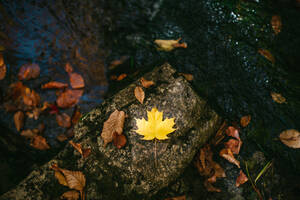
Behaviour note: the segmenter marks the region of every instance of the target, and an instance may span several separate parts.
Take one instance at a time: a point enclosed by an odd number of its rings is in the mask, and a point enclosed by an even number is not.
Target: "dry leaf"
[[[0,53],[0,66],[1,66],[5,64],[4,61],[3,55],[4,54]]]
[[[35,108],[31,111],[33,112],[26,112],[26,115],[30,118],[34,118],[36,121],[38,119],[41,112],[41,109],[37,108]]]
[[[224,143],[225,147],[231,150],[233,154],[239,154],[240,149],[242,144],[242,141],[240,140],[233,139],[229,139],[229,141]]]
[[[275,63],[275,59],[274,56],[270,53],[271,52],[265,49],[259,49],[258,52],[263,56],[274,64]]]
[[[191,81],[194,79],[193,75],[191,74],[183,73],[179,73],[177,74],[183,76],[186,80]]]
[[[73,125],[77,123],[81,117],[81,115],[80,111],[79,106],[76,106],[73,113],[72,118],[71,117],[72,121],[71,119]]]
[[[238,130],[234,127],[233,126],[229,126],[226,130],[227,131],[225,131],[228,136],[236,138],[238,140],[240,140],[239,134]]]
[[[72,73],[73,71],[73,69],[70,63],[68,61],[65,66],[65,68],[64,68],[67,73]]]
[[[50,147],[47,142],[45,138],[41,136],[37,135],[36,136],[35,135],[31,141],[30,145],[35,148],[41,150],[46,150],[50,148]]]
[[[281,95],[281,94],[273,92],[271,92],[271,96],[273,100],[277,103],[282,104],[282,103],[286,103],[286,98]]]
[[[5,64],[4,61],[3,56],[0,52],[0,80],[3,80],[5,78],[7,69]]]
[[[50,81],[52,82],[49,82],[41,86],[43,87],[40,88],[45,89],[63,89],[68,87],[68,84],[55,81]]]
[[[248,181],[248,179],[246,175],[244,174],[242,170],[241,169],[238,178],[237,176],[236,183],[236,187],[238,187]]]
[[[115,131],[118,135],[121,135],[123,131],[124,124],[125,118],[125,113],[126,112],[122,111],[115,110],[114,112],[110,114],[109,118],[104,122],[103,129],[101,135],[101,137],[104,141],[104,147],[109,143],[113,141],[113,135]]]
[[[237,160],[235,158],[231,150],[229,149],[225,149],[227,148],[223,149],[222,149],[219,154],[220,156],[224,158],[230,162],[234,164],[240,168],[240,162]]]
[[[138,86],[134,89],[134,94],[137,100],[138,100],[142,105],[145,97],[145,94],[142,88]]]
[[[61,173],[62,172],[66,179],[67,184],[70,189],[75,189],[79,191],[83,191],[83,190],[85,186],[86,181],[85,177],[83,173],[79,171],[72,171],[64,169],[60,169]]]
[[[23,130],[20,135],[28,139],[32,139],[33,138],[37,135],[36,132],[32,131],[34,130],[26,129],[28,130]]]
[[[59,134],[56,138],[58,141],[62,142],[68,139],[66,135],[64,134]]]
[[[271,22],[272,28],[275,34],[277,34],[281,32],[282,26],[281,17],[277,15],[273,15],[275,16],[272,16]]]
[[[249,122],[250,124],[251,119],[251,115],[249,115],[241,117],[240,122],[241,126],[244,127],[248,126]]]
[[[170,198],[166,198],[165,200],[186,200],[186,196],[184,194],[183,196],[179,196]]]
[[[172,127],[175,125],[175,121],[174,123],[175,118],[167,118],[163,121],[163,112],[159,112],[156,108],[152,108],[152,110],[151,111],[147,111],[148,120],[147,122],[144,118],[140,119],[136,119],[136,124],[138,129],[134,131],[143,136],[144,136],[143,140],[151,140],[156,138],[160,140],[168,139],[167,135],[170,133],[174,132],[176,129]]]
[[[71,139],[69,142],[82,156],[83,154],[83,153],[82,149],[81,144],[77,143],[74,143]]]
[[[141,83],[144,88],[148,88],[153,85],[156,84],[152,81],[147,80],[142,77],[140,80]]]
[[[79,89],[84,87],[85,86],[83,77],[80,74],[76,73],[69,73],[70,83],[72,88],[75,89]]]
[[[115,60],[110,63],[109,70],[112,70],[118,66],[124,63],[128,58],[128,56],[122,56],[119,60]]]
[[[40,69],[39,65],[32,63],[34,64],[26,64],[22,65],[19,71],[18,76],[19,80],[27,80],[31,79],[36,78],[38,77],[40,73]]]
[[[290,130],[286,130],[281,133],[279,137],[281,141],[282,142],[289,147],[294,148],[300,148],[300,134],[298,130],[292,129],[288,129]]]
[[[83,92],[83,90],[74,90],[68,89],[62,93],[58,97],[56,101],[57,105],[62,108],[66,108],[71,107],[78,103],[81,96],[82,96]]]
[[[63,114],[57,114],[56,116],[56,120],[59,126],[66,128],[70,127],[71,125],[71,120],[70,116],[65,113],[61,113]]]
[[[221,190],[217,188],[216,188],[211,184],[213,183],[211,183],[207,180],[205,180],[204,185],[207,190],[207,191],[212,192],[221,192]]]
[[[14,116],[14,121],[17,131],[19,131],[23,128],[24,122],[24,115],[22,111],[19,111],[15,113]]]
[[[68,184],[64,175],[59,171],[55,171],[55,177],[61,185],[68,186]]]
[[[25,91],[25,93],[23,95],[23,101],[25,105],[30,106],[36,107],[40,102],[40,97],[34,90],[30,90],[30,88],[26,88]]]
[[[176,40],[165,40],[157,39],[153,42],[158,46],[157,49],[157,50],[166,51],[171,51],[175,48],[187,48],[187,44],[185,43],[180,43],[178,42],[182,39],[180,38]]]
[[[120,74],[116,79],[118,81],[120,81],[127,77],[127,74],[123,73],[124,74]]]
[[[123,134],[119,135],[115,132],[113,134],[113,142],[114,146],[115,146],[119,149],[126,145],[127,140],[125,136]]]
[[[78,200],[79,198],[79,193],[75,190],[70,190],[72,191],[68,191],[63,194],[62,194],[60,198],[62,199],[73,200]]]

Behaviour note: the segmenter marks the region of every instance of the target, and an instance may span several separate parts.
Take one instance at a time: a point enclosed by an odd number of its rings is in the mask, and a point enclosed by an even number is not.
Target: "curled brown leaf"
[[[145,97],[145,94],[142,88],[138,86],[134,89],[134,94],[137,100],[138,100],[142,105]]]
[[[146,79],[142,77],[140,80],[141,83],[144,88],[148,88],[155,84],[153,81],[146,80]]]
[[[225,148],[221,150],[219,154],[220,156],[224,158],[230,162],[234,164],[239,168],[240,168],[240,162],[237,160],[236,159],[233,154],[231,150],[226,148]]]

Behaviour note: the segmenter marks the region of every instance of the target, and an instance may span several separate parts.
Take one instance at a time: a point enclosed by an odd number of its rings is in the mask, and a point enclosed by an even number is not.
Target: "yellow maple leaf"
[[[144,118],[140,119],[136,119],[136,122],[138,129],[134,131],[137,133],[144,136],[143,140],[151,140],[155,138],[159,140],[161,140],[168,139],[167,135],[172,132],[176,130],[177,129],[171,128],[175,125],[174,118],[167,118],[163,121],[163,112],[159,112],[156,108],[152,108],[152,110],[151,111],[147,111],[148,120],[147,122]]]

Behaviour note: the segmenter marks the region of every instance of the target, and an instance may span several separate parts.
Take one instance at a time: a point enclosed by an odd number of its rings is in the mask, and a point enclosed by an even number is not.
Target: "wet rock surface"
[[[14,189],[3,195],[0,199],[56,199],[66,190],[54,177],[54,173],[49,167],[54,163],[65,169],[82,171],[85,175],[87,180],[86,191],[87,199],[113,199],[121,196],[133,199],[140,199],[149,198],[163,188],[167,186],[179,176],[190,163],[200,146],[206,142],[217,130],[221,121],[220,117],[208,107],[207,102],[198,96],[193,90],[188,82],[182,77],[177,75],[175,70],[167,63],[144,76],[148,80],[152,80],[156,83],[154,87],[145,90],[146,96],[144,104],[140,104],[135,97],[133,91],[136,86],[141,84],[138,80],[109,99],[83,117],[75,129],[74,142],[80,143],[83,148],[91,148],[92,152],[90,156],[85,159],[81,158],[78,152],[69,145],[52,160],[40,168],[35,170]],[[156,148],[154,141],[147,141],[141,140],[141,136],[135,133],[136,128],[135,118],[146,118],[146,111],[154,107],[164,112],[164,117],[174,117],[176,131],[169,135],[169,140],[157,141]],[[115,109],[122,110],[129,116],[125,121],[123,134],[127,137],[127,144],[121,150],[109,143],[104,149],[103,141],[100,136],[104,122]]]

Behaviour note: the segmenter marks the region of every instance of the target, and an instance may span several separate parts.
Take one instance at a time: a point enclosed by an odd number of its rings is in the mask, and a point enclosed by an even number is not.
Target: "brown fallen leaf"
[[[22,65],[19,71],[18,75],[18,79],[21,80],[26,80],[33,79],[38,77],[40,73],[40,68],[38,64],[37,64],[31,63],[33,64],[26,64]]]
[[[32,130],[28,129],[27,130],[23,130],[20,135],[28,139],[31,139],[33,138],[38,134]]]
[[[241,169],[238,178],[237,176],[236,183],[236,187],[238,187],[248,181],[248,179],[246,175],[244,174],[242,170]]]
[[[104,122],[103,129],[101,135],[101,137],[104,141],[104,146],[105,148],[107,144],[113,141],[113,135],[115,131],[118,135],[121,135],[123,131],[124,124],[125,118],[125,113],[126,112],[122,111],[115,110],[115,111],[111,113],[108,119]]]
[[[76,73],[69,73],[70,83],[72,88],[75,89],[79,89],[84,87],[85,86],[83,77],[80,74]]]
[[[77,123],[81,117],[80,109],[79,106],[75,106],[74,111],[72,115],[72,119],[71,117],[72,121],[71,119],[73,125]]]
[[[70,139],[69,144],[71,144],[82,156],[83,154],[83,153],[82,149],[81,144],[77,143],[75,143],[71,140]]]
[[[157,50],[164,51],[171,51],[176,48],[187,48],[187,44],[185,43],[180,43],[178,42],[182,39],[180,38],[176,40],[167,40],[157,39],[153,42],[157,45]]]
[[[64,134],[60,134],[55,138],[60,142],[62,142],[68,139],[68,137]]]
[[[233,139],[229,139],[229,141],[224,143],[225,147],[231,150],[233,154],[239,154],[240,149],[242,144],[242,141],[240,140]]]
[[[3,55],[4,54],[0,53],[0,66],[1,66],[5,64],[4,61]]]
[[[226,121],[224,121],[221,126],[218,130],[215,136],[211,142],[214,146],[218,145],[225,137],[225,136],[224,132],[227,126],[227,125]]]
[[[142,105],[145,97],[145,94],[142,88],[138,86],[134,89],[134,94],[137,100],[138,100]]]
[[[49,82],[41,86],[42,89],[63,89],[68,87],[68,84],[60,82],[54,81],[50,81],[52,82]]]
[[[79,198],[79,193],[75,190],[70,190],[72,191],[68,191],[62,194],[60,198],[62,199],[73,200],[78,200]]]
[[[25,91],[25,93],[23,95],[23,101],[25,105],[30,106],[37,107],[40,102],[40,97],[34,90],[30,90],[30,88],[26,88]]]
[[[109,66],[109,70],[113,70],[114,69],[118,66],[124,63],[129,57],[127,56],[122,56],[119,60],[115,60],[111,62]]]
[[[65,113],[61,113],[63,114],[57,114],[56,116],[56,120],[59,126],[66,128],[69,128],[71,125],[71,119],[69,115]]]
[[[3,80],[5,78],[7,69],[5,64],[4,61],[2,53],[0,53],[0,80]]]
[[[19,131],[23,128],[24,122],[24,113],[21,111],[19,111],[15,113],[14,116],[14,121],[17,131]]]
[[[230,126],[225,130],[227,131],[225,131],[228,136],[236,138],[238,140],[240,140],[239,133],[239,132],[235,127],[231,126]]]
[[[213,183],[211,183],[207,180],[205,180],[204,183],[204,185],[207,190],[207,191],[212,192],[221,192],[221,190],[217,188],[216,188],[211,184]]]
[[[182,73],[178,73],[178,75],[180,75],[184,77],[187,81],[192,81],[194,78],[192,74]]]
[[[79,100],[83,93],[83,90],[75,90],[67,89],[67,90],[60,94],[57,99],[56,102],[59,107],[64,108],[72,107],[73,106],[79,102]]]
[[[292,148],[300,148],[300,134],[298,130],[294,129],[287,129],[289,130],[284,130],[286,131],[281,132],[279,137],[282,143],[283,143],[289,147]]]
[[[275,16],[272,16],[271,22],[272,28],[274,32],[276,35],[281,32],[282,26],[281,17],[277,15],[273,15]]]
[[[41,112],[41,109],[34,107],[36,108],[33,108],[32,112],[26,112],[26,115],[30,118],[34,118],[36,121],[38,119]]]
[[[225,148],[221,150],[219,154],[220,156],[224,158],[230,162],[234,164],[239,168],[240,168],[240,162],[237,160],[235,158],[231,150],[229,149]]]
[[[248,126],[249,122],[250,124],[251,119],[251,115],[247,115],[242,117],[241,116],[240,123],[242,127],[244,127]]]
[[[120,74],[116,79],[118,81],[120,81],[127,77],[127,74],[123,73],[124,74]]]
[[[273,100],[277,103],[282,104],[282,103],[286,103],[286,98],[281,95],[280,93],[272,92],[271,91],[271,96]]]
[[[41,136],[37,135],[36,136],[35,135],[31,141],[30,145],[35,148],[41,150],[46,150],[50,148],[50,147],[47,142],[45,138]]]
[[[61,185],[68,186],[67,180],[66,179],[64,175],[59,171],[55,171],[55,177]]]
[[[124,147],[127,141],[126,137],[122,134],[120,135],[117,134],[117,132],[114,132],[113,135],[113,142],[114,146],[115,146],[119,149],[123,147],[123,145]]]
[[[67,73],[72,73],[73,71],[73,69],[70,63],[68,61],[65,66],[65,68],[64,68]]]
[[[147,80],[142,77],[140,80],[141,83],[144,88],[148,88],[155,84],[153,81],[151,81]]]
[[[183,196],[179,196],[170,198],[166,198],[165,200],[186,200],[186,196],[184,194]]]
[[[269,50],[263,49],[259,49],[258,52],[267,59],[274,64],[275,63],[275,59],[273,55],[271,54]]]

